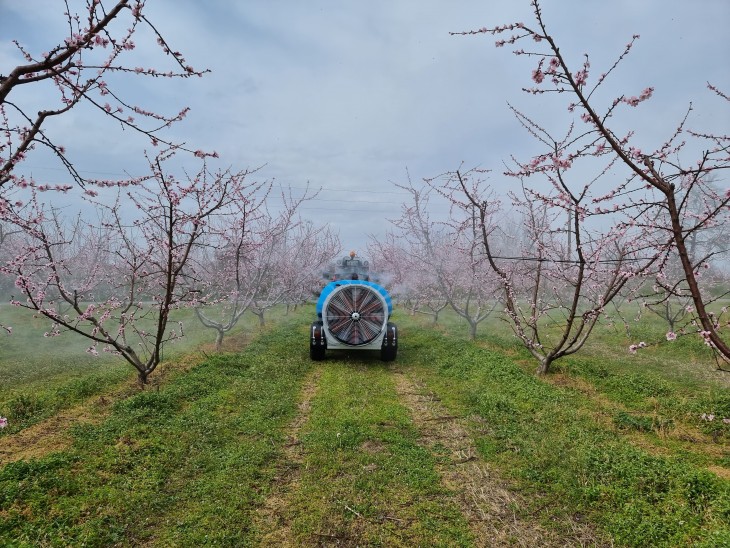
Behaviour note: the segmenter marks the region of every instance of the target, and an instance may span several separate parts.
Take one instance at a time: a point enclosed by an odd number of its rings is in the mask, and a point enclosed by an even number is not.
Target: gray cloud
[[[382,234],[403,196],[389,182],[404,180],[407,167],[415,181],[459,166],[460,162],[498,169],[510,155],[530,156],[535,147],[507,110],[507,100],[548,124],[561,125],[567,112],[542,99],[524,95],[519,88],[529,85],[533,60],[515,58],[507,48],[495,49],[493,36],[449,36],[449,32],[519,21],[533,23],[528,1],[476,1],[351,2],[274,0],[266,2],[183,1],[148,2],[147,14],[195,68],[208,67],[213,72],[204,78],[171,84],[161,81],[129,83],[129,91],[148,107],[192,106],[191,115],[172,132],[192,146],[220,152],[224,164],[238,168],[267,164],[262,173],[285,185],[323,187],[319,201],[307,205],[304,215],[339,229],[344,247],[364,248],[367,233]],[[652,103],[631,113],[639,141],[655,148],[671,131],[692,100],[697,108],[692,123],[725,131],[729,125],[728,108],[704,89],[708,80],[730,91],[728,70],[730,5],[726,0],[652,0],[615,2],[543,0],[545,18],[571,60],[580,64],[583,52],[589,52],[596,75],[613,62],[634,33],[642,35],[633,53],[614,75],[604,99],[613,94],[638,94],[647,85],[657,88]],[[137,169],[140,143],[121,144],[113,126],[89,125],[80,113],[64,122],[62,132],[77,143],[76,161],[90,169]],[[16,35],[35,44],[50,33],[38,32],[38,20],[18,3],[0,3],[2,18],[13,16],[13,24],[0,30],[0,61],[6,63],[11,55],[7,42]],[[41,23],[55,32],[59,27],[52,18],[57,3],[35,0],[44,6]],[[156,58],[138,38],[141,59]]]

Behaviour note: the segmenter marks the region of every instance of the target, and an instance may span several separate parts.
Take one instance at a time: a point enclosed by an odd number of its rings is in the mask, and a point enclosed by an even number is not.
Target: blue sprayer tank
[[[324,360],[327,349],[370,350],[379,350],[383,361],[393,361],[397,353],[397,327],[389,321],[392,314],[392,300],[386,289],[380,284],[370,280],[369,266],[368,262],[355,257],[355,253],[351,251],[350,256],[337,261],[324,276],[332,280],[322,289],[316,305],[317,319],[311,324],[310,356],[314,360]]]

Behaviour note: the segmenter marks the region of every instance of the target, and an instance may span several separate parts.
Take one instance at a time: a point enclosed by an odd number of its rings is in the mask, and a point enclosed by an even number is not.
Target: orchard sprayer
[[[392,300],[386,289],[378,283],[370,279],[369,263],[358,258],[353,251],[349,256],[337,261],[325,275],[330,281],[323,287],[316,306],[317,319],[311,324],[310,357],[314,360],[323,360],[327,349],[336,350],[379,350],[382,361],[392,361],[396,358],[398,341],[397,326],[389,321],[392,314]]]

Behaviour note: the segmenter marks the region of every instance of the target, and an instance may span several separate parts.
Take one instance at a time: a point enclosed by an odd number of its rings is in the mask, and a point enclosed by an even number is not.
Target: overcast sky
[[[448,33],[533,19],[528,0],[378,0],[364,1],[284,0],[250,1],[148,0],[146,13],[174,48],[181,50],[191,65],[213,71],[203,78],[181,82],[128,78],[128,93],[150,110],[191,106],[191,114],[173,130],[175,137],[195,148],[218,151],[221,165],[237,169],[265,165],[260,175],[285,186],[323,188],[317,201],[306,204],[302,215],[338,230],[344,249],[364,249],[368,235],[382,236],[405,197],[391,182],[405,182],[407,169],[415,182],[464,165],[499,169],[512,154],[525,158],[537,149],[506,108],[508,101],[548,125],[566,120],[566,110],[519,91],[529,85],[533,62],[513,56],[509,47],[496,49],[492,35],[452,36]],[[730,93],[730,0],[543,0],[544,18],[564,53],[577,66],[588,52],[595,75],[607,69],[634,34],[642,35],[631,54],[609,82],[610,95],[637,95],[649,85],[655,88],[654,98],[636,116],[637,143],[650,150],[662,144],[692,101],[695,108],[689,126],[726,133],[730,127],[730,108],[706,89],[707,80]],[[113,175],[142,170],[139,151],[144,142],[79,112],[52,128],[82,170]],[[0,0],[0,73],[6,73],[21,60],[10,40],[16,39],[38,54],[64,39],[61,0]],[[52,162],[38,154],[22,167],[39,181],[64,182],[69,178]],[[155,59],[140,35],[136,54]],[[510,184],[496,176],[495,185]]]

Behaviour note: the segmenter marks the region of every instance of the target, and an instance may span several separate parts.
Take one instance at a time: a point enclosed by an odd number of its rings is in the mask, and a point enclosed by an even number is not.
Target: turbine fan
[[[347,285],[339,288],[333,294],[326,305],[325,315],[329,331],[336,339],[345,344],[356,346],[368,343],[376,338],[381,332],[386,320],[386,311],[385,304],[382,298],[377,292],[366,286],[354,285]]]

